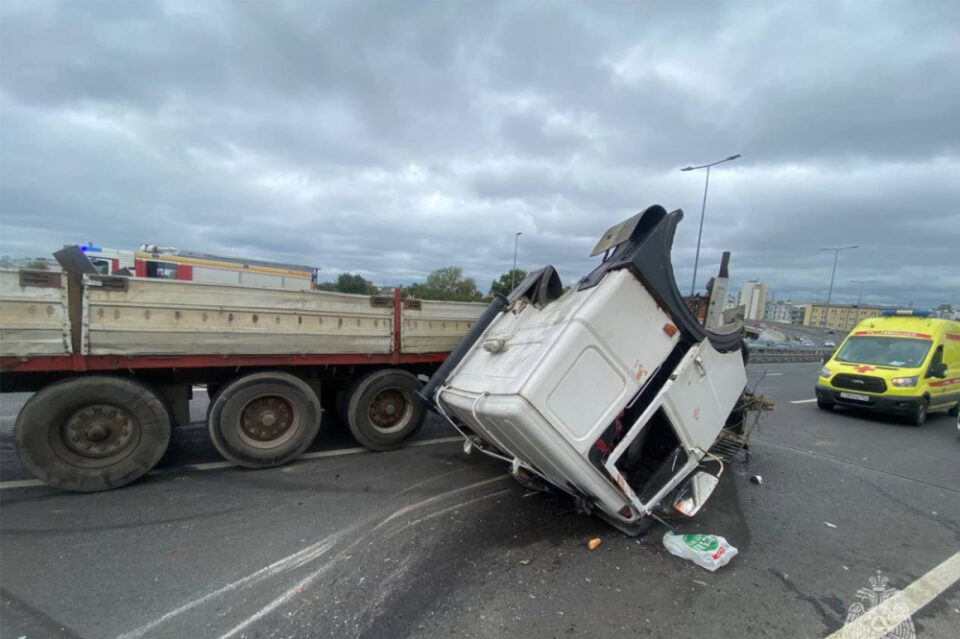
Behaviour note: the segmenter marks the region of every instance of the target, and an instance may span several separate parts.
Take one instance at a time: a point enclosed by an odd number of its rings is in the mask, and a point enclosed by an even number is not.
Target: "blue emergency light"
[[[932,314],[927,310],[903,309],[885,309],[881,311],[881,316],[907,316],[928,317]]]

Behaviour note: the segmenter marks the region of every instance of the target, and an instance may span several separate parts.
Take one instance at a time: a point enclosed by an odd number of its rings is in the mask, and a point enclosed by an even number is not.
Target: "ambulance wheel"
[[[223,457],[241,466],[256,469],[282,465],[300,456],[316,437],[320,426],[322,413],[319,398],[307,383],[295,376],[281,372],[262,372],[243,376],[223,386],[208,410],[208,429],[212,442]]]
[[[148,386],[130,379],[106,376],[84,376],[59,381],[44,388],[31,397],[18,415],[15,427],[15,445],[21,461],[30,472],[52,486],[69,491],[92,492],[116,488],[134,481],[153,468],[166,451],[171,435],[171,416],[165,401]]]
[[[416,395],[422,385],[414,375],[404,370],[392,369],[381,369],[365,376],[356,381],[345,397],[346,411],[346,420],[355,439],[366,448],[377,451],[394,450],[420,429],[425,421],[426,411]]]
[[[919,427],[923,425],[927,419],[928,409],[928,401],[925,397],[918,404],[910,418],[909,424],[915,427]]]

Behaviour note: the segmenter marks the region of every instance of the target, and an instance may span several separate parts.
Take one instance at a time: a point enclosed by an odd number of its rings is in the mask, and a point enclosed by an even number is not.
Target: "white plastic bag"
[[[728,543],[724,537],[706,534],[697,534],[677,535],[668,531],[663,538],[664,547],[673,555],[691,560],[698,565],[712,572],[725,565],[738,553],[738,549]]]

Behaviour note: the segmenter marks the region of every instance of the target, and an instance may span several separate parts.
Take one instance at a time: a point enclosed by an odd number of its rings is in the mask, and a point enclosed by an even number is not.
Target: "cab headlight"
[[[896,387],[912,387],[917,385],[918,380],[918,376],[911,376],[909,377],[898,377],[891,380],[892,385]]]
[[[818,375],[822,378],[827,378],[831,377],[832,373],[832,372],[829,368],[825,367],[822,367]]]

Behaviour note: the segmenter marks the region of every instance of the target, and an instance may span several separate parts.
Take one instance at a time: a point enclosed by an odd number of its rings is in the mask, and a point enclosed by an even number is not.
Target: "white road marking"
[[[174,474],[186,471],[206,471],[234,467],[235,463],[228,461],[219,461],[164,468],[151,471],[146,475],[159,475]],[[317,459],[372,452],[365,448],[358,447],[351,448],[310,452],[302,455],[294,462],[305,459]],[[0,482],[0,490],[42,486],[47,485],[43,481],[35,479],[15,480]],[[414,442],[403,447],[405,448],[420,447],[462,441],[462,437],[454,436]]]
[[[791,401],[788,403],[795,404],[802,404],[815,402],[818,401],[814,397],[813,399],[797,400]]]
[[[775,376],[779,376],[783,375],[783,372],[767,372],[763,374],[763,375],[767,377]]]
[[[904,608],[911,617],[941,594],[960,580],[960,553],[959,551],[901,591],[877,605],[855,620],[829,636],[828,639],[878,639],[891,633],[904,618],[899,614]]]
[[[15,480],[3,482],[0,482],[0,490],[4,489],[8,489],[28,487],[41,486],[45,485],[45,482],[34,479],[30,479],[26,480]]]

